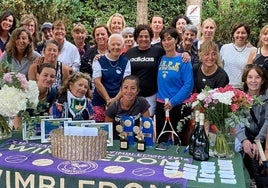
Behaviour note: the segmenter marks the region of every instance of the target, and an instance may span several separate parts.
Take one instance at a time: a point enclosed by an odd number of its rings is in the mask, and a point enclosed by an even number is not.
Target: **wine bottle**
[[[196,136],[197,138],[197,134],[199,131],[199,117],[200,111],[196,110],[195,112],[194,121],[195,119],[195,124],[194,129],[191,134],[189,142],[189,154],[192,155],[193,155],[194,147],[194,143]]]
[[[204,113],[200,113],[199,116],[200,123],[199,124],[199,129],[198,134],[194,142],[194,147],[193,158],[196,160],[201,161],[205,161],[209,159],[209,140],[204,128]]]

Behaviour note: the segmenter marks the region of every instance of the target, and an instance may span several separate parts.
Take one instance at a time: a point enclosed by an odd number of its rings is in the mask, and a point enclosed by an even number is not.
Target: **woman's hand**
[[[64,107],[63,108],[63,104],[59,103],[56,103],[56,107],[59,112],[62,112]]]
[[[187,52],[183,52],[182,55],[182,59],[184,63],[187,63],[191,61],[191,57],[189,53]]]
[[[101,56],[104,56],[102,54],[98,54],[94,57],[93,61],[98,61]]]
[[[252,158],[258,158],[258,150],[256,144],[252,144],[249,140],[245,140],[242,142],[243,150],[246,154],[247,154]]]
[[[172,109],[172,106],[170,102],[169,101],[165,103],[164,106],[164,111],[170,110],[169,111]]]
[[[109,105],[117,100],[116,98],[110,98],[106,100],[106,106],[109,107]]]

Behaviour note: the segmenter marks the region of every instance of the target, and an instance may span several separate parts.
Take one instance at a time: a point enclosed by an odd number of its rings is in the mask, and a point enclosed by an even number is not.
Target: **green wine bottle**
[[[199,126],[199,131],[197,136],[194,142],[194,147],[193,158],[196,160],[201,161],[205,161],[209,159],[209,140],[204,128],[204,113],[200,113],[199,116],[200,123]]]
[[[192,155],[193,155],[194,148],[194,144],[195,138],[196,138],[199,131],[199,117],[200,111],[196,110],[195,113],[195,118],[194,116],[195,124],[194,129],[191,134],[189,142],[189,154]]]

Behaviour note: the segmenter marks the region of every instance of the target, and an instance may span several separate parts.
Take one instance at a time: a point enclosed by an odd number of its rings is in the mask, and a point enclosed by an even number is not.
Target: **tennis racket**
[[[174,145],[174,137],[175,135],[178,139],[179,140],[179,144],[181,143],[180,139],[178,135],[173,128],[172,124],[171,123],[169,114],[169,110],[166,110],[165,113],[165,120],[164,125],[161,132],[160,133],[157,139],[157,144],[159,140],[159,139],[162,135],[167,133],[171,133],[171,138]],[[168,101],[169,103],[169,99],[167,97],[165,100],[165,105]],[[171,130],[165,130],[167,126],[169,126]]]

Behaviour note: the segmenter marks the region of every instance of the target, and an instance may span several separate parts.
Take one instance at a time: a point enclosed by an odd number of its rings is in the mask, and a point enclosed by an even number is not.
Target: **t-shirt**
[[[147,97],[152,95],[156,93],[157,91],[157,75],[159,63],[161,58],[165,53],[165,51],[160,47],[156,45],[152,45],[149,49],[145,50],[139,50],[138,47],[134,47],[128,50],[124,55],[128,58],[129,58],[131,65],[131,73],[139,78],[140,84],[140,89],[139,96]]]
[[[242,74],[245,67],[247,63],[248,58],[250,53],[255,47],[246,47],[246,46],[241,49],[237,49],[237,47],[235,47],[233,43],[229,43],[231,44],[227,44],[223,45],[220,51],[221,56],[223,61],[224,67],[224,69],[228,75],[228,76],[230,80],[230,85],[231,85],[236,88],[241,88],[242,86]]]
[[[121,117],[124,116],[133,116],[135,120],[135,125],[138,126],[139,126],[139,120],[143,113],[144,113],[148,110],[150,106],[146,99],[138,96],[135,101],[134,103],[129,110],[123,110],[121,107],[120,103],[120,99],[111,104],[106,111],[106,115],[109,117],[114,119],[114,125],[120,124]],[[116,137],[117,134],[119,134],[114,131],[114,136]],[[113,129],[115,130],[115,128]]]
[[[226,72],[220,67],[218,67],[215,73],[211,75],[207,76],[202,72],[200,64],[197,64],[193,66],[194,78],[194,92],[200,93],[205,87],[206,86],[208,86],[213,89],[226,86],[229,82],[229,78]]]
[[[93,66],[93,75],[92,77],[93,79],[101,77],[101,81],[109,96],[111,98],[115,97],[118,93],[120,89],[122,81],[124,77],[131,74],[130,65],[129,60],[125,57],[121,55],[118,60],[114,61],[110,59],[109,59],[107,55],[100,57],[98,61],[94,61]],[[98,92],[96,88],[95,87],[93,94],[93,98],[92,102],[93,106],[100,106],[105,105],[106,102]]]

